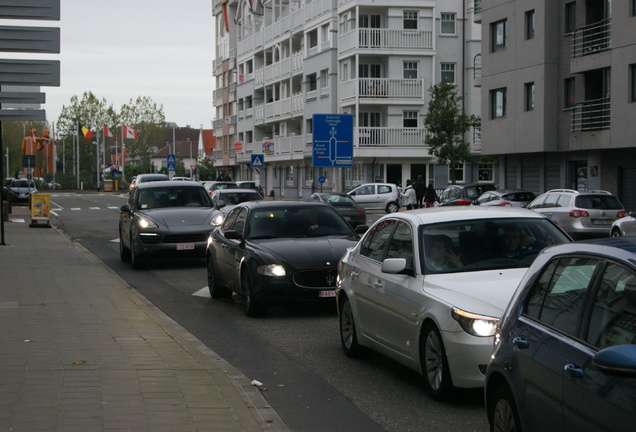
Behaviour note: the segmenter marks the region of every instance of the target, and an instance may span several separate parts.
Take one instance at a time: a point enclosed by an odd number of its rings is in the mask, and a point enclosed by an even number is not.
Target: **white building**
[[[214,0],[214,13],[216,21],[216,59],[214,63],[216,120],[213,124],[218,144],[213,156],[217,168],[232,171],[235,179],[259,181],[266,191],[290,198],[304,197],[321,186],[318,180],[324,178],[323,189],[345,190],[362,183],[379,180],[401,184],[419,175],[439,188],[448,184],[448,166],[437,166],[426,145],[426,132],[423,126],[431,86],[443,80],[455,83],[464,100],[465,113],[480,115],[480,89],[474,85],[476,58],[481,49],[481,29],[474,17],[474,0],[421,1],[417,0]],[[313,114],[353,114],[354,121],[353,168],[312,167]],[[480,143],[478,131],[470,131],[466,138],[472,144],[476,164],[456,167],[461,182],[494,179],[494,170],[491,164],[479,164]],[[264,154],[265,167],[259,170],[250,167],[251,154]]]

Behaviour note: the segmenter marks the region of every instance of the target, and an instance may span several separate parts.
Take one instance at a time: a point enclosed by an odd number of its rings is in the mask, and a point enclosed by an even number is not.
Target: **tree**
[[[480,118],[473,115],[468,115],[460,110],[460,103],[463,98],[457,95],[455,85],[448,83],[439,83],[429,90],[431,97],[425,122],[427,130],[427,143],[431,149],[431,153],[438,158],[438,164],[450,164],[451,183],[456,184],[456,177],[455,170],[451,168],[460,163],[471,161],[470,144],[464,140],[465,133],[472,127],[480,127]]]
[[[128,125],[133,125],[139,135],[139,139],[135,140],[126,140],[126,145],[129,160],[139,160],[142,167],[148,167],[158,144],[161,143],[165,134],[165,116],[163,110],[163,105],[157,105],[151,98],[139,96],[134,102],[131,98],[128,104],[124,104],[121,108],[120,115],[122,123]]]

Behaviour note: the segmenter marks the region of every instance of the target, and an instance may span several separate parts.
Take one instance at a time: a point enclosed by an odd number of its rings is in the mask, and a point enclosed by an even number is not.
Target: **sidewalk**
[[[93,255],[55,228],[29,227],[28,207],[14,206],[8,222],[4,223],[4,244],[0,247],[0,430],[39,432],[47,431],[288,431],[286,426],[249,380],[154,306]]]

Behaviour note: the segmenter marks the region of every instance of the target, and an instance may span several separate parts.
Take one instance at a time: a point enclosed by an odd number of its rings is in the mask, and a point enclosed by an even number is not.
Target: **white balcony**
[[[354,129],[356,147],[382,147],[386,148],[405,147],[426,147],[426,128],[399,128],[377,127],[358,127]]]
[[[423,79],[403,79],[381,78],[359,78],[340,83],[340,97],[342,101],[345,101],[357,98],[369,100],[370,99],[378,99],[395,98],[423,100],[426,94],[426,90]]]
[[[345,53],[352,50],[373,51],[384,49],[429,50],[433,51],[433,32],[428,30],[388,29],[366,28],[358,28],[339,37],[339,53]]]

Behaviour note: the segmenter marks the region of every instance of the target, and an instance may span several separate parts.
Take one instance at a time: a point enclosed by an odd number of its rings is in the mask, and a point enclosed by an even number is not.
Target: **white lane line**
[[[110,242],[117,243],[119,243],[120,239],[119,241],[119,238],[115,238],[117,239],[110,240]]]
[[[205,287],[193,293],[192,296],[195,296],[207,298],[211,298],[211,297],[208,286],[205,286]]]
[[[72,208],[69,210],[74,211],[78,211],[82,209],[80,208]]]
[[[101,208],[99,207],[89,207],[90,210],[98,210]]]

